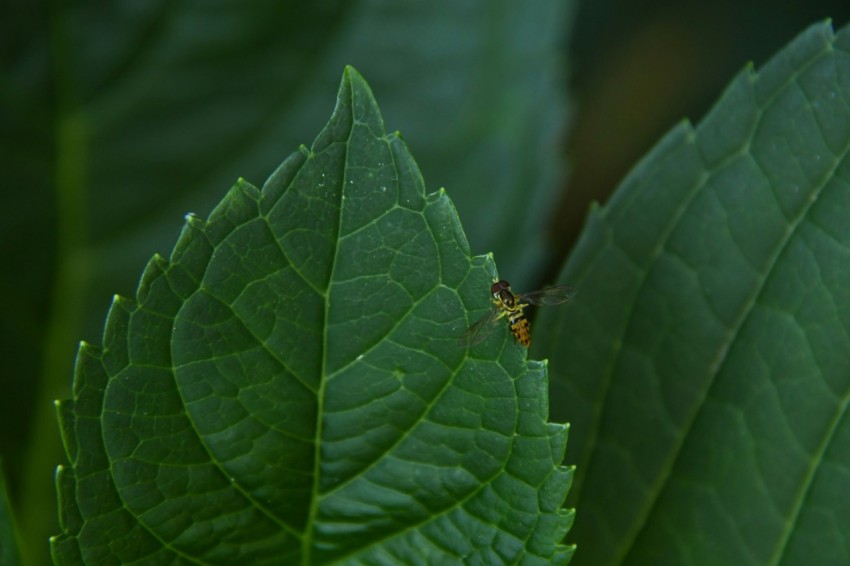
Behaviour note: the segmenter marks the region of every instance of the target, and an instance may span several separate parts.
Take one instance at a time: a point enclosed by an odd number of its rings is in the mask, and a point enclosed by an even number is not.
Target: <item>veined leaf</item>
[[[316,124],[325,119],[340,68],[350,63],[364,73],[382,94],[382,110],[409,138],[423,171],[435,186],[454,186],[453,199],[465,220],[465,233],[482,249],[493,250],[504,269],[509,266],[515,283],[532,279],[546,253],[545,223],[539,221],[554,206],[564,173],[558,142],[566,123],[560,56],[574,2],[482,0],[463,5],[450,1],[398,4],[372,0],[355,3],[333,0],[320,5],[305,4],[296,9],[276,2],[221,6],[200,16],[192,6],[158,3],[114,8],[123,25],[104,21],[98,9],[81,8],[68,18],[80,23],[68,31],[80,52],[80,89],[86,94],[82,139],[71,138],[67,145],[87,147],[91,239],[83,243],[93,265],[83,273],[85,300],[90,312],[103,307],[98,297],[127,287],[149,254],[150,245],[168,246],[174,219],[192,206],[208,212],[219,198],[209,187],[239,175],[267,173],[269,162],[279,161],[280,147],[289,148],[315,134]],[[520,240],[505,224],[523,233]],[[140,50],[151,55],[133,57]]]
[[[240,180],[205,222],[191,215],[168,261],[155,255],[142,276],[135,302],[117,296],[109,313],[101,349],[83,343],[78,354],[73,399],[57,405],[71,467],[58,472],[62,534],[52,540],[56,562],[235,563],[331,563],[567,562],[573,549],[560,544],[573,515],[561,509],[572,472],[559,466],[566,443],[566,427],[547,423],[546,365],[525,360],[525,351],[503,334],[469,351],[457,345],[457,338],[473,317],[488,309],[488,289],[495,270],[490,257],[472,258],[453,206],[443,191],[426,196],[416,164],[397,135],[387,135],[373,97],[363,79],[350,68],[344,76],[334,116],[313,144],[289,157],[260,190]]]
[[[67,395],[67,368],[73,358],[74,337],[99,335],[110,293],[130,294],[152,250],[169,250],[181,215],[191,209],[206,217],[228,185],[239,175],[262,180],[286,152],[313,138],[329,111],[342,65],[353,64],[381,91],[383,113],[410,138],[420,166],[434,188],[452,183],[455,206],[466,215],[465,232],[476,249],[493,251],[515,284],[534,278],[546,254],[544,212],[552,209],[563,168],[557,158],[559,137],[564,127],[563,33],[575,2],[488,0],[395,3],[380,0],[285,3],[271,1],[198,5],[159,1],[114,4],[12,2],[0,26],[4,41],[0,157],[6,187],[27,187],[8,191],[0,222],[7,277],[0,278],[0,338],[7,348],[4,396],[0,397],[0,439],[30,561],[46,562],[45,539],[52,532],[52,465],[61,457],[59,440],[50,418],[50,399]]]
[[[560,279],[577,285],[579,297],[567,312],[544,312],[537,341],[556,368],[553,411],[575,425],[568,461],[579,464],[576,485],[578,561],[585,564],[850,564],[850,254],[850,28],[834,35],[829,24],[813,26],[757,73],[748,68],[731,85],[713,110],[695,130],[685,123],[671,132],[625,181],[609,204],[592,212],[581,241]]]

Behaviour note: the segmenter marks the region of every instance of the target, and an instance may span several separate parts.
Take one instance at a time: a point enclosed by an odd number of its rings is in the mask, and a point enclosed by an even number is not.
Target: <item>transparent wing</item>
[[[462,346],[474,346],[484,341],[498,326],[497,322],[500,314],[500,310],[493,309],[470,326],[459,338],[458,343]]]
[[[561,304],[569,300],[575,295],[576,291],[574,288],[568,285],[562,285],[545,288],[544,289],[517,295],[520,302],[535,305],[554,305]]]

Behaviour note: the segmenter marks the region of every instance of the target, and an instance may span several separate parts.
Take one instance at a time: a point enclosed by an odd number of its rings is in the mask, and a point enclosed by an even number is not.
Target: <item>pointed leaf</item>
[[[8,273],[0,300],[4,314],[0,337],[8,348],[6,393],[0,401],[0,436],[16,500],[27,500],[20,517],[26,547],[41,549],[52,526],[52,464],[61,457],[58,438],[49,422],[52,399],[67,395],[66,373],[74,354],[74,338],[99,334],[110,293],[130,294],[152,250],[169,250],[182,214],[191,209],[206,217],[234,178],[264,179],[284,153],[313,138],[331,106],[340,69],[347,63],[359,67],[381,89],[384,114],[407,135],[432,187],[453,186],[458,207],[466,217],[468,234],[478,250],[492,250],[513,277],[532,277],[545,250],[539,210],[550,210],[564,167],[555,158],[564,121],[563,34],[573,2],[488,0],[415,3],[329,1],[297,4],[271,1],[204,6],[171,2],[113,3],[106,14],[101,6],[83,3],[33,3],[18,0],[0,23],[0,35],[5,39],[0,163],[7,186],[27,189],[7,191],[0,227]],[[506,220],[525,233],[521,243],[500,228]],[[17,434],[21,422],[36,423],[31,434]],[[520,208],[497,205],[505,201],[523,204]]]
[[[525,361],[525,352],[502,333],[470,351],[458,346],[457,337],[473,316],[486,312],[493,264],[489,257],[472,259],[454,209],[444,191],[426,195],[419,171],[398,135],[388,135],[364,79],[349,68],[344,77],[333,117],[312,146],[290,156],[260,190],[240,180],[205,221],[191,215],[169,259],[154,257],[143,274],[135,301],[116,297],[107,320],[102,350],[83,344],[78,355],[73,400],[58,405],[70,466],[58,475],[63,533],[53,540],[56,562],[120,561],[234,563],[350,563],[566,562],[572,550],[560,544],[572,517],[561,508],[572,472],[559,466],[566,440],[566,427],[547,423],[546,365]]]

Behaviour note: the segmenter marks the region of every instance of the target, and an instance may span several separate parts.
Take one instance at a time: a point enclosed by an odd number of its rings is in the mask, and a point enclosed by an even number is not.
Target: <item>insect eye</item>
[[[491,293],[496,294],[510,287],[510,284],[504,280],[500,280],[496,282],[491,286]]]

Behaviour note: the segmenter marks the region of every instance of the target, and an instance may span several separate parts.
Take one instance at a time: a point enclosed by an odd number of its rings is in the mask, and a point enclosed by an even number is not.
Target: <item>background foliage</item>
[[[431,189],[445,184],[457,205],[474,253],[495,250],[501,272],[526,289],[554,276],[580,228],[590,199],[604,200],[634,160],[681,116],[701,117],[731,76],[748,60],[763,61],[813,21],[831,15],[840,26],[849,19],[843,3],[808,3],[791,8],[755,2],[718,2],[703,10],[674,3],[589,2],[576,13],[553,2],[445,5],[399,6],[376,2],[327,2],[293,13],[275,3],[250,8],[163,3],[108,10],[99,5],[18,2],[5,7],[13,17],[3,18],[2,154],[6,205],[0,214],[5,265],[2,283],[3,388],[0,444],[13,501],[31,552],[44,551],[39,541],[56,530],[52,466],[61,459],[51,400],[68,396],[70,370],[77,339],[98,337],[111,293],[132,294],[138,275],[151,252],[170,248],[186,211],[205,214],[237,176],[262,181],[290,149],[309,139],[327,115],[343,63],[360,68],[376,92],[388,123],[404,133]],[[568,73],[575,76],[580,109],[567,153],[573,166],[566,196],[555,195],[565,175],[555,153],[567,125],[563,94]],[[559,199],[562,208],[549,220],[544,213]],[[570,43],[565,32],[572,26],[577,32]]]
[[[576,560],[588,564],[648,563],[657,564],[842,564],[850,560],[849,517],[850,433],[850,295],[848,291],[850,187],[850,27],[835,33],[827,23],[810,27],[760,69],[745,69],[731,84],[709,114],[695,126],[685,123],[672,130],[632,171],[606,206],[594,209],[563,275],[584,290],[571,311],[546,312],[538,325],[547,329],[539,352],[552,360],[555,410],[575,423],[571,457],[578,462],[576,537],[593,541]]]

